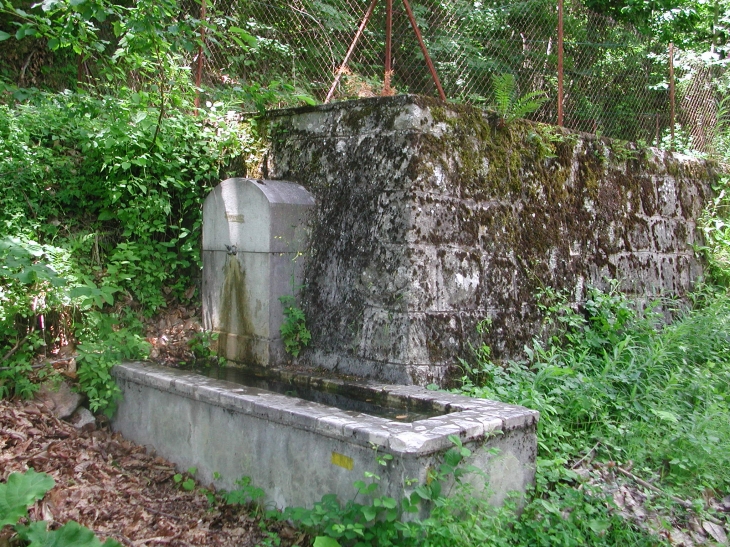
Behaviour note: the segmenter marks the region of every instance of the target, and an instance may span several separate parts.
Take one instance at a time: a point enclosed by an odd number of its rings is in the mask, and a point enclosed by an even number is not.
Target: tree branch
[[[157,123],[150,148],[150,152],[155,146],[157,137],[158,137],[161,127],[162,119],[164,115],[165,108],[165,104],[164,81],[165,77],[164,68],[160,56],[159,47],[155,47],[156,55],[158,61],[158,65],[160,73],[160,80],[159,84],[160,94],[160,110]]]
[[[655,492],[669,497],[673,501],[684,507],[686,509],[694,509],[694,505],[690,501],[682,499],[667,493],[654,485],[640,478],[628,471],[618,466],[615,467],[620,473],[633,480],[640,485]],[[724,525],[721,521],[711,515],[707,514],[701,517],[715,524]]]
[[[17,352],[20,347],[25,343],[35,330],[34,324],[30,329],[28,333],[20,340],[4,355],[0,361],[7,361],[13,354]],[[8,368],[0,369],[1,370],[8,370]]]

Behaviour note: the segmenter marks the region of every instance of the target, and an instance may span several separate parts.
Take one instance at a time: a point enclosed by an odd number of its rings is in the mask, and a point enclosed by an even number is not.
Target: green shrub
[[[699,222],[705,238],[704,244],[701,248],[708,262],[710,276],[713,281],[726,287],[730,285],[730,177],[722,176],[714,186],[715,196],[703,212]]]
[[[210,189],[225,173],[233,158],[255,163],[259,147],[254,131],[218,103],[200,110],[197,117],[186,109],[184,96],[177,96],[177,108],[169,108],[162,119],[150,94],[121,89],[118,97],[96,97],[80,93],[38,94],[15,106],[0,105],[0,170],[6,183],[0,186],[0,303],[0,357],[6,357],[0,370],[0,396],[29,396],[35,389],[34,382],[48,370],[35,368],[34,358],[41,349],[48,355],[61,343],[79,338],[79,379],[95,410],[112,410],[116,392],[108,370],[121,359],[147,355],[140,337],[142,326],[129,312],[151,316],[173,298],[183,301],[194,296],[193,289],[199,282],[202,202]]]
[[[284,306],[283,311],[284,321],[280,327],[280,331],[285,347],[285,351],[292,356],[297,357],[303,348],[307,346],[311,340],[311,334],[306,325],[306,318],[303,310],[296,305],[296,300],[293,296],[288,295],[278,298]]]
[[[168,113],[154,142],[159,123],[156,107],[147,94],[130,92],[118,98],[95,98],[82,94],[43,95],[34,102],[0,110],[0,127],[7,126],[5,144],[0,146],[0,171],[11,173],[11,184],[4,186],[2,199],[7,205],[0,214],[0,235],[23,233],[41,242],[50,238],[62,246],[74,246],[80,263],[92,273],[131,293],[149,315],[164,304],[163,288],[179,296],[184,293],[200,266],[198,243],[201,229],[201,202],[231,158],[254,153],[254,138],[242,123],[227,120],[219,105],[206,110],[202,119],[177,110]]]
[[[38,387],[29,379],[33,371],[33,358],[38,351],[47,345],[43,332],[38,328],[38,319],[69,303],[65,287],[67,280],[61,276],[66,266],[67,253],[62,249],[47,245],[41,245],[36,242],[12,237],[0,238],[0,364],[0,397],[14,396],[29,397]],[[38,375],[45,376],[46,370],[39,370]]]
[[[146,358],[149,351],[149,345],[139,333],[143,330],[137,319],[131,313],[121,318],[114,314],[95,311],[87,314],[83,326],[76,331],[80,342],[78,349],[78,377],[80,389],[89,397],[89,407],[93,412],[101,411],[111,417],[116,407],[116,403],[121,397],[121,392],[111,376],[111,368],[123,360]]]
[[[444,456],[442,463],[431,473],[429,482],[415,487],[413,493],[398,503],[395,499],[379,495],[379,476],[366,474],[367,481],[355,481],[356,498],[342,502],[333,495],[326,495],[312,508],[289,508],[279,517],[295,522],[316,537],[314,545],[320,547],[364,547],[374,545],[381,547],[460,547],[571,546],[662,545],[662,540],[638,529],[610,510],[612,503],[608,496],[585,484],[579,484],[577,474],[565,472],[564,460],[550,462],[541,458],[537,474],[537,485],[526,505],[519,509],[514,500],[510,500],[501,508],[494,507],[488,501],[488,491],[475,491],[469,483],[460,480],[467,471],[477,472],[461,462],[471,454],[456,436],[451,436],[455,445]],[[425,507],[429,509],[429,516],[420,520],[413,515]],[[456,485],[447,492],[442,487],[451,477]],[[383,466],[392,465],[388,456],[378,459]],[[402,516],[411,512],[410,519],[404,522]]]

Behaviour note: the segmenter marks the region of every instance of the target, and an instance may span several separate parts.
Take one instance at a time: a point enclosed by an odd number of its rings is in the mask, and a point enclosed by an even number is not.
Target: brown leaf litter
[[[259,520],[244,508],[227,506],[210,506],[207,497],[199,491],[185,492],[173,480],[176,470],[170,462],[148,453],[141,447],[104,428],[89,428],[79,431],[70,424],[55,417],[43,406],[33,402],[0,400],[0,482],[5,482],[11,473],[25,471],[31,467],[38,472],[45,472],[54,478],[57,485],[28,511],[32,520],[47,520],[56,527],[72,519],[91,529],[101,538],[113,538],[128,547],[162,545],[173,546],[229,546],[243,547],[263,544],[266,535],[259,525]],[[269,523],[269,529],[280,529],[286,537],[289,528]],[[291,545],[292,541],[282,541],[282,545]]]
[[[200,308],[192,305],[186,306],[178,304],[165,309],[154,318],[146,321],[147,341],[151,344],[150,359],[162,365],[177,366],[183,363],[194,363],[198,357],[194,349],[194,338],[203,336],[203,329],[200,318]]]
[[[665,538],[673,547],[693,547],[701,545],[727,545],[726,522],[708,513],[698,515],[690,502],[668,494],[649,482],[638,477],[630,471],[630,463],[623,468],[615,462],[593,462],[582,459],[573,466],[574,471],[588,484],[605,492],[611,496],[619,514],[639,527]],[[730,499],[719,500],[710,496],[705,505],[716,515],[730,512]],[[675,507],[667,506],[666,500],[671,500]]]

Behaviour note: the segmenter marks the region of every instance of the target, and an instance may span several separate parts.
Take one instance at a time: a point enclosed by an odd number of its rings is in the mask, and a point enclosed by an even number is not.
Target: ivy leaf
[[[2,31],[0,31],[0,41],[3,41],[8,39],[12,36],[6,32]]]
[[[313,544],[313,547],[341,547],[340,543],[336,540],[332,538],[325,536],[317,536]]]

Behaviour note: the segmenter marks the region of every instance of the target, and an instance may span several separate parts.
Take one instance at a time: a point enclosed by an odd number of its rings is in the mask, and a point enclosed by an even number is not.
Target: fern
[[[539,109],[547,99],[543,91],[534,91],[520,97],[517,96],[516,83],[514,75],[510,73],[506,73],[493,76],[494,103],[491,106],[499,116],[502,122],[507,123],[523,117]]]
[[[543,91],[533,91],[517,99],[514,104],[511,119],[516,119],[523,118],[527,115],[536,111],[548,100]]]
[[[511,104],[513,103],[515,91],[515,79],[513,74],[508,73],[493,76],[494,102],[493,108],[502,118],[506,118],[509,112]]]

